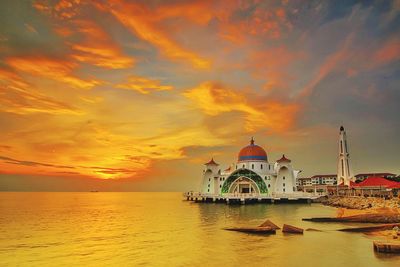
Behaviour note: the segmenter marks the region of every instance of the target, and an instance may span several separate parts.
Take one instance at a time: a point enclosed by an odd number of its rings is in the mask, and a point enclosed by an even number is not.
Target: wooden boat
[[[266,220],[265,222],[258,226],[261,227],[269,227],[276,230],[281,228],[269,220]]]
[[[224,230],[241,232],[245,233],[262,234],[275,234],[276,232],[276,230],[271,228],[272,227],[234,227],[232,228],[224,228]]]
[[[291,225],[284,224],[282,230],[282,232],[286,233],[303,234],[303,231],[305,231],[301,228],[296,227]]]
[[[309,218],[305,218],[301,219],[304,221],[321,222],[347,222],[368,223],[400,223],[400,214],[361,214],[359,215],[348,216],[342,217],[323,217]]]
[[[374,241],[373,244],[374,250],[378,252],[387,253],[391,253],[400,254],[400,242],[390,242]]]
[[[400,223],[396,223],[398,224],[387,224],[374,226],[360,227],[348,228],[340,229],[337,231],[352,232],[370,232],[388,230],[392,230],[395,226],[400,227]]]

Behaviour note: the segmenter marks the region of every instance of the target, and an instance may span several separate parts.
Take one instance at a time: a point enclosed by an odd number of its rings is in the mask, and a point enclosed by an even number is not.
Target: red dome
[[[259,146],[254,144],[254,139],[251,139],[250,143],[251,144],[241,149],[238,156],[238,161],[251,161],[255,160],[260,161],[258,160],[267,161],[267,154],[263,148]]]

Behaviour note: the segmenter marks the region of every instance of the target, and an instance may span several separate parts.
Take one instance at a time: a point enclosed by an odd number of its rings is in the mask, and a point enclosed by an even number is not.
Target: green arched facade
[[[250,179],[256,183],[259,189],[261,194],[268,193],[268,190],[266,185],[262,178],[256,173],[250,170],[246,169],[240,169],[230,174],[232,175],[228,176],[223,185],[221,191],[222,194],[230,192],[229,191],[229,189],[231,185],[234,181],[240,177],[245,177]]]

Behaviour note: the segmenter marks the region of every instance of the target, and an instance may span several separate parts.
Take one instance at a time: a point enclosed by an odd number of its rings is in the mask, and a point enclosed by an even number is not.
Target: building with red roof
[[[356,179],[357,182],[361,182],[370,177],[376,177],[391,178],[396,177],[396,174],[391,173],[387,172],[376,172],[374,173],[362,173],[355,175]]]
[[[391,189],[395,188],[396,189],[400,189],[400,183],[383,178],[385,177],[373,176],[375,177],[370,177],[361,182],[357,184],[357,183],[351,186],[355,188],[382,188]]]

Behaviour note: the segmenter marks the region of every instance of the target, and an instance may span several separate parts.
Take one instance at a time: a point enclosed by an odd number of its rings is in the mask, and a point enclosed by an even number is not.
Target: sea
[[[234,205],[203,203],[196,203],[184,200],[182,193],[145,192],[47,192],[23,193],[3,192],[0,196],[0,266],[224,266],[299,266],[303,267],[316,266],[361,266],[365,267],[378,266],[400,266],[400,255],[381,254],[374,252],[372,243],[377,237],[356,233],[339,232],[335,230],[348,226],[355,226],[359,224],[320,223],[301,221],[305,217],[336,216],[336,209],[318,204],[268,204]],[[268,236],[226,231],[224,227],[257,226],[268,219],[281,227],[284,223],[307,229],[314,228],[322,232],[305,231],[303,235],[285,234],[278,230],[276,234]]]

